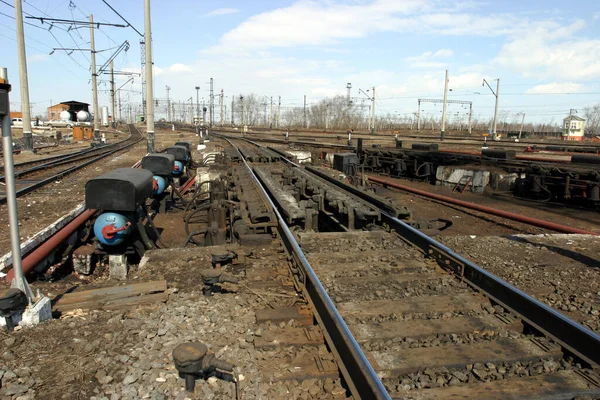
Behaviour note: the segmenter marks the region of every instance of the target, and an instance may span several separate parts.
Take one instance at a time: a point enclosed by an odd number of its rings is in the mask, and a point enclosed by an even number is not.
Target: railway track
[[[239,152],[241,163],[237,168],[246,168],[258,187],[268,195],[278,221],[277,233],[288,256],[293,284],[305,297],[351,394],[356,398],[372,399],[507,398],[539,398],[568,399],[580,396],[600,396],[600,378],[594,370],[600,360],[600,336],[496,277],[400,220],[370,194],[351,187],[314,168],[302,168],[286,160],[248,163]],[[306,325],[270,331],[272,343],[309,342]],[[290,309],[264,312],[270,315],[290,315]],[[257,146],[253,152],[269,154]],[[236,149],[241,140],[231,140]],[[332,370],[324,367],[322,376]],[[247,147],[250,142],[245,142],[238,147]]]
[[[17,192],[17,198],[38,189],[51,183],[62,177],[101,160],[109,156],[132,146],[142,140],[142,135],[133,125],[129,125],[129,134],[128,138],[113,144],[46,158],[42,160],[37,160],[15,164],[15,173]],[[3,184],[0,188],[0,204],[6,202],[6,198]],[[4,182],[4,176],[0,176],[0,182]]]

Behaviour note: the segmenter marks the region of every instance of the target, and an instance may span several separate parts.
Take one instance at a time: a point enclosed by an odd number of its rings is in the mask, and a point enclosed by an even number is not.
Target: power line
[[[54,58],[51,58],[67,71],[77,78],[81,78],[71,70],[64,65],[58,60]],[[37,48],[27,43],[26,47],[36,50],[42,53],[45,53],[45,51]],[[0,36],[2,36],[15,42],[16,42],[16,39],[0,33]],[[7,25],[0,24],[1,25],[5,26]],[[29,38],[27,39],[34,40],[30,38]]]
[[[28,40],[30,40],[38,43],[42,45],[47,46],[51,48],[52,47],[47,45],[47,44],[32,38],[28,36],[26,36]],[[0,25],[1,25],[16,32],[16,31],[13,27],[0,23]],[[47,51],[36,49],[37,50],[42,52],[46,52]],[[16,42],[16,39],[12,39],[15,40]]]
[[[145,36],[141,33],[130,23],[120,14],[105,0],[102,0],[111,10],[125,22],[126,22],[129,27],[130,27],[143,38]]]
[[[45,30],[47,30],[41,27],[24,21],[24,24],[40,29]],[[8,14],[6,14],[2,12],[0,12],[0,15],[2,15],[12,19],[15,20],[15,17]]]
[[[0,0],[0,2],[1,2],[9,6],[14,9],[14,5],[9,3],[4,0]],[[24,11],[22,12],[27,15],[32,15]]]

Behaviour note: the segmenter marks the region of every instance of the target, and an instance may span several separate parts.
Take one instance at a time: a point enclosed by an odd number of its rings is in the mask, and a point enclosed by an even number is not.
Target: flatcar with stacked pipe
[[[515,150],[499,149],[482,149],[481,154],[473,154],[439,151],[436,144],[424,143],[413,143],[411,149],[391,148],[364,148],[360,142],[357,151],[358,159],[355,170],[373,171],[391,176],[426,181],[435,185],[437,168],[441,166],[480,165],[487,165],[500,168],[509,173],[514,173],[517,177],[511,188],[514,195],[540,202],[554,202],[592,207],[600,207],[600,157],[595,155],[581,154],[573,154],[571,162],[557,163],[538,161],[534,162],[517,159]]]

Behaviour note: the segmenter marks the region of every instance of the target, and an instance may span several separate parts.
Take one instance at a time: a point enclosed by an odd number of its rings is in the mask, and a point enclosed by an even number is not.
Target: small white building
[[[562,138],[563,140],[582,141],[584,136],[585,123],[585,119],[575,115],[571,115],[563,119],[563,129]]]

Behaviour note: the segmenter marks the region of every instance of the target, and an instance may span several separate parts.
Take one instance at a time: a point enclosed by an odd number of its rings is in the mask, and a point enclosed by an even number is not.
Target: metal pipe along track
[[[558,232],[576,234],[600,235],[599,233],[571,227],[514,213],[460,200],[445,196],[432,193],[400,184],[381,178],[372,175],[368,175],[368,180],[398,189],[410,192],[422,196],[463,207],[489,214],[535,226],[551,230]]]

